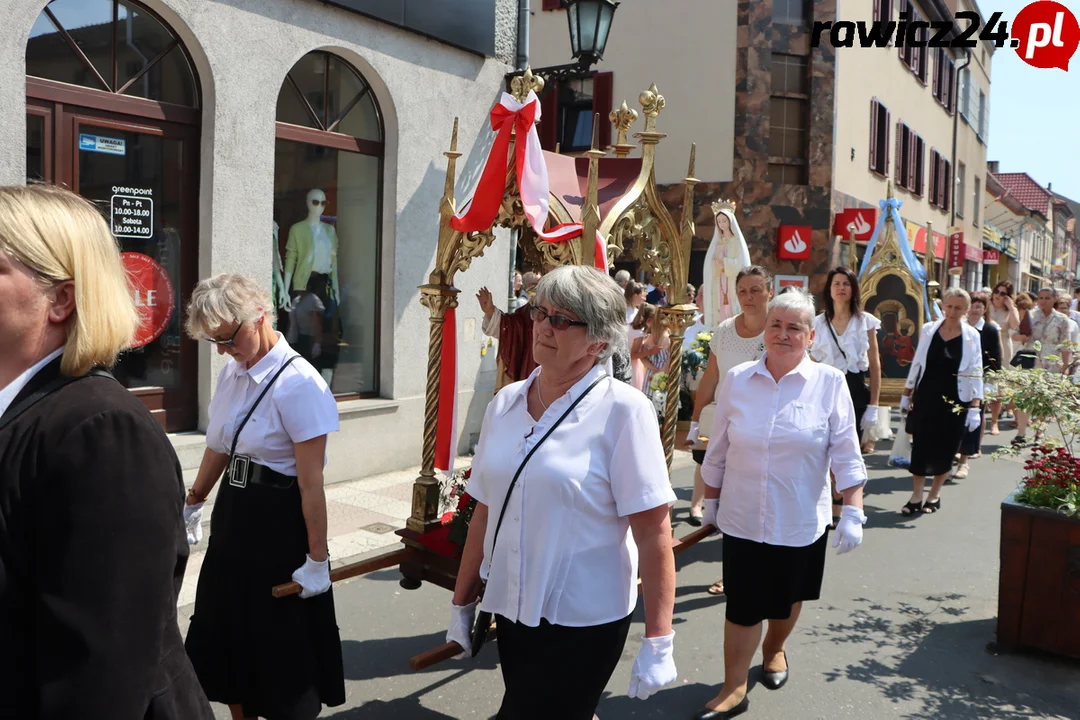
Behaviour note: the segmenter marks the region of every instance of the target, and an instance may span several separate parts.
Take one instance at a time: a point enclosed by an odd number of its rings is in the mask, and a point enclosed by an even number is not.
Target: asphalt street
[[[760,685],[760,653],[751,672],[751,707],[745,718],[827,719],[928,718],[987,719],[1080,718],[1080,664],[1037,654],[993,655],[986,648],[994,639],[998,578],[999,504],[1021,478],[1021,465],[1014,459],[990,459],[996,444],[1008,443],[1014,433],[1005,430],[999,437],[988,437],[983,457],[972,460],[970,477],[945,487],[941,512],[912,520],[897,514],[912,490],[908,473],[887,467],[887,442],[866,459],[870,475],[866,498],[867,524],[863,546],[841,557],[829,552],[822,600],[807,605],[787,649],[792,678],[782,690],[770,691]],[[410,671],[408,658],[443,642],[451,595],[433,585],[409,592],[399,587],[399,572],[391,568],[335,587],[349,698],[345,706],[325,709],[320,717],[342,720],[441,720],[494,717],[503,689],[493,643],[474,660],[448,662],[423,672]],[[706,588],[721,575],[721,542],[713,537],[679,557],[675,652],[679,675],[677,684],[645,702],[627,698],[626,690],[643,629],[640,606],[621,662],[597,711],[601,720],[690,718],[715,693],[721,680],[724,600],[707,595]],[[678,495],[677,520],[685,520],[693,470],[685,466],[674,474]],[[559,692],[559,668],[551,668],[550,692]],[[675,534],[686,535],[692,528],[680,521]],[[217,718],[228,719],[228,710],[216,705]],[[185,626],[191,606],[181,611]]]

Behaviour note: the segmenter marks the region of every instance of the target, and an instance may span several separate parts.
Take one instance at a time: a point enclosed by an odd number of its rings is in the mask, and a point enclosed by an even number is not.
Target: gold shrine
[[[883,322],[879,332],[879,352],[882,358],[881,403],[897,405],[907,377],[906,371],[910,364],[926,312],[924,297],[925,286],[913,274],[905,262],[899,239],[891,218],[885,217],[880,237],[866,266],[866,274],[859,278],[864,308]],[[854,236],[852,235],[849,251],[849,263],[854,259]],[[887,183],[887,199],[893,199],[892,181]],[[928,260],[932,268],[933,255],[930,251]],[[933,238],[932,229],[928,229],[928,237]]]

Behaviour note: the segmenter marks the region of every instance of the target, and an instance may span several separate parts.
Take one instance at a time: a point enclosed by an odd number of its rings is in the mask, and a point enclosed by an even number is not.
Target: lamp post
[[[563,0],[563,6],[567,13],[568,28],[574,63],[548,67],[533,70],[533,74],[543,77],[546,89],[550,90],[557,82],[589,76],[590,68],[603,58],[610,32],[615,11],[621,3],[615,0]],[[524,70],[519,70],[506,76],[508,89],[513,78],[523,74]]]

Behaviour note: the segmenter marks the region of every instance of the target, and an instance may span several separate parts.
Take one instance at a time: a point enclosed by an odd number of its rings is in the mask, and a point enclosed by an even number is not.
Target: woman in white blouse
[[[257,717],[309,720],[318,716],[322,705],[335,706],[345,702],[342,656],[329,574],[326,506],[323,481],[327,435],[339,429],[335,398],[317,371],[274,330],[274,310],[268,294],[253,279],[238,275],[220,275],[200,282],[191,294],[186,329],[192,337],[208,341],[231,359],[222,370],[209,409],[206,450],[184,512],[190,543],[201,540],[202,505],[221,476],[226,476],[215,501],[209,545],[199,578],[194,612],[186,641],[186,648],[209,700],[228,704],[234,720]],[[291,579],[303,587],[299,596],[273,598],[270,589]]]
[[[447,639],[468,648],[476,608],[496,615],[500,663],[505,689],[498,720],[591,720],[605,687],[621,656],[636,603],[639,561],[645,609],[645,636],[631,675],[629,695],[643,699],[675,680],[672,620],[675,584],[669,509],[674,502],[653,404],[641,393],[607,376],[603,362],[625,337],[625,303],[618,285],[607,275],[585,266],[563,266],[546,275],[538,286],[533,313],[533,352],[539,366],[526,380],[504,387],[488,405],[467,491],[478,501],[460,564]]]
[[[709,421],[714,415],[720,382],[732,367],[761,357],[764,350],[764,335],[767,307],[772,295],[772,278],[765,268],[755,265],[743,268],[736,276],[736,293],[741,310],[739,314],[720,323],[716,329],[710,342],[710,356],[696,395],[687,442],[695,445],[692,454],[696,464],[694,489],[690,509],[690,524],[700,526],[705,496],[705,485],[700,470],[706,451],[698,440],[699,435],[708,438],[711,431],[711,424],[707,422],[705,428],[698,428],[703,414]],[[709,595],[724,595],[724,583],[720,578],[708,590]]]
[[[990,319],[1000,327],[1000,332],[1003,366],[1010,363],[1014,355],[1014,348],[1012,336],[1019,327],[1020,323],[1020,318],[1018,310],[1013,300],[1013,284],[1008,281],[1000,281],[995,288],[991,296]],[[1002,406],[1000,401],[990,402],[991,416],[991,426],[987,434],[994,435],[999,435],[999,418],[1001,414]]]
[[[880,356],[878,351],[877,334],[882,322],[873,315],[861,310],[862,305],[858,279],[854,272],[845,267],[837,267],[830,271],[826,278],[825,310],[815,318],[814,326],[816,340],[810,351],[811,358],[839,369],[845,375],[861,439],[864,431],[877,423],[879,410],[878,404],[881,380]],[[833,511],[834,523],[841,513],[842,499],[834,490],[833,497]],[[863,445],[863,452],[873,452],[873,439],[866,439]]]
[[[707,487],[705,520],[723,531],[724,575],[727,596],[724,644],[725,674],[723,689],[694,720],[717,720],[734,717],[748,709],[748,672],[759,643],[763,654],[764,686],[777,690],[788,680],[789,666],[784,646],[796,624],[803,602],[819,598],[824,568],[830,500],[828,472],[831,467],[846,504],[832,545],[844,553],[860,545],[864,520],[862,494],[867,475],[860,451],[854,415],[842,372],[826,364],[813,362],[806,354],[815,339],[813,302],[801,289],[782,294],[770,303],[765,333],[766,352],[760,360],[735,366],[727,375],[718,394],[716,418],[702,470]],[[762,622],[770,621],[762,643]]]

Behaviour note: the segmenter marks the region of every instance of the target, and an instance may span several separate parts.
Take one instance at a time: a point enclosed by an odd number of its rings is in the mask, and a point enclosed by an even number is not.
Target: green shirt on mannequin
[[[306,290],[315,261],[315,240],[312,226],[306,220],[294,224],[290,229],[286,245],[285,274],[292,277],[292,291]],[[331,242],[331,276],[335,299],[338,294],[338,267],[337,263],[338,239],[334,226],[322,222]]]

